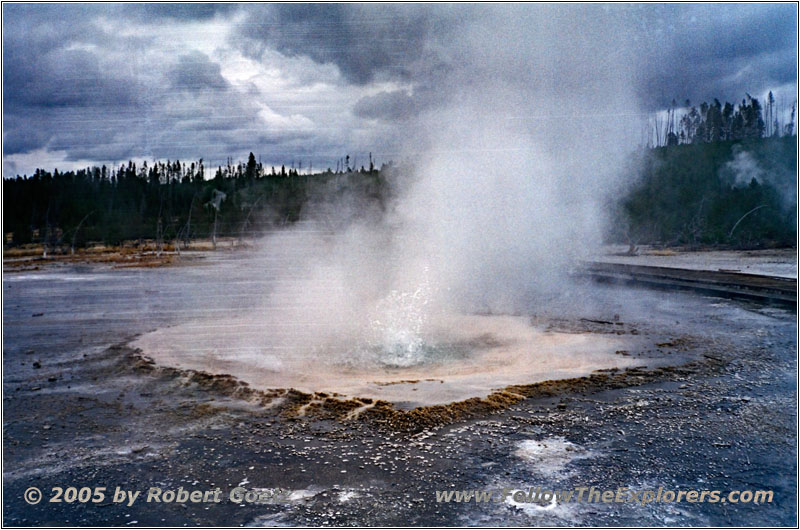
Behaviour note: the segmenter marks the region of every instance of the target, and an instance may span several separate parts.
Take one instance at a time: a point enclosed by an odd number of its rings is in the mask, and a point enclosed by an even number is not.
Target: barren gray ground
[[[744,251],[722,250],[685,251],[661,250],[644,245],[637,248],[637,255],[631,256],[626,255],[629,248],[623,245],[609,245],[604,248],[604,254],[595,258],[598,262],[653,266],[715,271],[722,270],[789,278],[797,278],[798,274],[795,249],[769,249]]]
[[[188,382],[186,378],[135,370],[124,343],[141,333],[194,318],[235,314],[270,276],[255,277],[237,264],[241,257],[216,256],[203,265],[142,270],[68,266],[3,276],[4,520],[5,525],[456,525],[796,525],[796,315],[785,310],[677,292],[654,291],[588,284],[571,287],[552,303],[553,311],[530,311],[534,320],[597,334],[614,332],[609,326],[580,319],[608,321],[617,313],[624,326],[657,345],[684,338],[688,352],[661,347],[634,353],[647,362],[675,355],[674,364],[698,361],[670,376],[620,388],[527,399],[502,411],[413,433],[392,432],[375,424],[285,417]],[[595,485],[600,488],[765,489],[775,492],[772,504],[563,504],[545,507],[531,505],[436,503],[435,490],[525,488],[539,485],[553,489]],[[226,492],[240,484],[249,487],[291,489],[293,502],[270,505],[206,504],[52,504],[27,505],[21,496],[29,486],[39,487],[47,496],[52,486],[103,486],[145,490],[149,487],[207,489],[219,486]]]

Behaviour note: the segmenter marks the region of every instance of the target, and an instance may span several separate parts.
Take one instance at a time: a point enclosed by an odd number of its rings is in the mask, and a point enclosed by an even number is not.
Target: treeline
[[[797,166],[797,136],[704,142],[682,145],[672,145],[643,151],[632,166],[635,184],[617,204],[616,217],[610,236],[612,240],[631,244],[684,245],[722,245],[737,248],[792,246],[796,244],[797,199],[796,190]]]
[[[252,232],[297,221],[306,203],[333,181],[368,200],[381,203],[387,191],[382,179],[392,168],[391,163],[376,170],[370,155],[370,166],[356,171],[350,167],[349,156],[337,162],[337,171],[328,170],[318,173],[301,173],[300,168],[265,167],[250,153],[247,163],[228,163],[215,169],[213,178],[207,179],[203,159],[188,164],[178,161],[144,163],[140,166],[131,161],[116,168],[96,167],[64,172],[37,169],[32,176],[3,179],[3,216],[6,245],[42,244],[47,248],[73,248],[96,242],[114,245],[127,241],[149,239],[157,242],[180,241],[186,244],[192,238],[242,237]]]
[[[47,249],[77,248],[94,241],[113,245],[132,240],[178,241],[187,244],[193,238],[239,237],[298,221],[305,209],[320,218],[340,221],[344,211],[363,216],[371,207],[381,209],[387,204],[391,188],[387,179],[397,172],[390,162],[377,170],[370,154],[368,167],[357,168],[348,155],[337,160],[335,168],[313,174],[312,168],[263,166],[251,152],[247,161],[234,164],[231,160],[215,169],[212,178],[207,178],[203,159],[188,163],[172,161],[137,164],[131,161],[116,168],[94,167],[66,172],[38,170],[32,175],[3,180],[3,213],[5,245],[42,244]],[[634,186],[612,206],[615,217],[608,238],[633,244],[692,245],[727,245],[739,248],[796,245],[797,177],[794,105],[789,123],[781,123],[771,92],[765,107],[749,96],[736,107],[715,100],[680,112],[676,105],[667,111],[665,122],[655,121],[653,135],[656,147],[642,150],[630,171]]]
[[[674,99],[665,116],[657,114],[651,118],[645,129],[646,146],[655,147],[737,140],[743,140],[770,137],[792,136],[795,131],[795,123],[796,104],[792,106],[789,123],[782,123],[780,110],[777,106],[771,90],[764,105],[756,98],[748,95],[736,106],[727,102],[723,106],[717,98],[710,103],[704,102],[694,107],[688,99],[681,109]]]

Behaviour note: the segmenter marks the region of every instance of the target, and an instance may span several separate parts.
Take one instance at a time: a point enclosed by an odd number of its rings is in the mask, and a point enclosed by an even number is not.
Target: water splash
[[[428,278],[427,266],[423,271],[423,279],[419,286],[413,291],[392,290],[387,296],[378,302],[376,309],[377,318],[371,320],[371,331],[370,350],[376,353],[380,364],[391,367],[407,367],[416,365],[425,361],[427,348],[424,333],[430,317],[430,302],[432,298],[431,285]]]

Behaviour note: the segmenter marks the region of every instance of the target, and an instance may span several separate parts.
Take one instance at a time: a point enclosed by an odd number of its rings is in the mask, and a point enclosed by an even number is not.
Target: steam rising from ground
[[[364,208],[359,203],[313,204],[307,209],[305,224],[264,242],[265,256],[277,254],[286,259],[284,271],[295,279],[281,282],[268,298],[267,308],[293,300],[302,308],[298,314],[286,313],[282,318],[306,323],[308,343],[300,346],[330,349],[331,342],[380,348],[400,365],[436,341],[430,330],[454,314],[523,312],[533,310],[566,288],[569,270],[599,246],[605,220],[601,205],[619,186],[619,164],[632,124],[619,109],[632,109],[636,61],[621,32],[611,36],[609,30],[620,27],[614,16],[594,7],[550,7],[489,9],[458,23],[448,42],[428,42],[426,49],[447,59],[448,70],[425,75],[427,104],[415,119],[402,122],[404,141],[402,170],[391,179],[393,199],[384,212],[361,218],[352,215],[352,208]]]
[[[595,6],[471,7],[462,21],[453,11],[453,31],[422,46],[426,54],[440,57],[443,68],[417,73],[422,81],[412,85],[410,99],[418,102],[413,114],[398,122],[396,132],[404,137],[400,168],[388,176],[393,198],[381,208],[335,187],[305,208],[303,221],[262,241],[260,262],[269,270],[270,285],[262,306],[224,326],[227,337],[207,336],[209,363],[221,370],[259,380],[261,384],[377,394],[373,382],[422,378],[426,374],[459,379],[461,388],[445,393],[451,398],[487,393],[501,384],[532,382],[563,373],[574,376],[594,369],[624,364],[614,356],[614,341],[556,338],[531,329],[527,320],[475,315],[530,314],[547,306],[550,300],[569,288],[569,270],[601,244],[604,220],[601,206],[618,185],[618,169],[633,124],[620,110],[632,108],[636,61],[615,16]],[[144,338],[174,344],[196,339],[197,329],[185,329],[169,336]],[[167,354],[174,361],[182,356]]]
[[[797,190],[793,176],[787,174],[784,168],[763,168],[753,155],[737,145],[733,150],[733,157],[722,169],[722,177],[727,178],[737,187],[745,188],[754,181],[760,184],[768,184],[775,188],[780,194],[782,205],[786,211],[796,210],[797,200]]]

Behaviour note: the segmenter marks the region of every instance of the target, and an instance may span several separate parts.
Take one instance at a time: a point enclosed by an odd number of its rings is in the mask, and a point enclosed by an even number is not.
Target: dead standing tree
[[[50,236],[49,213],[50,209],[50,205],[48,203],[48,207],[46,211],[45,218],[45,233],[43,239],[43,258],[47,259],[48,245]]]
[[[182,232],[183,238],[184,249],[188,249],[190,241],[191,229],[191,219],[193,208],[194,202],[200,193],[198,190],[193,196],[190,205],[186,224],[180,232]]]
[[[156,253],[157,257],[161,256],[163,245],[163,225],[162,220],[163,204],[164,202],[163,197],[160,197],[160,201],[159,210],[157,218],[156,235]]]
[[[214,208],[214,221],[212,235],[212,246],[213,250],[216,250],[216,242],[217,222],[219,210],[221,206],[221,204],[225,199],[227,195],[223,192],[215,189],[213,191],[211,200],[206,204]]]
[[[82,225],[95,211],[91,211],[83,217],[76,227],[72,238],[71,251],[71,255],[74,255],[75,253],[76,242],[78,233]]]
[[[243,240],[245,231],[249,223],[250,216],[263,197],[264,196],[259,196],[254,203],[250,206],[246,217],[244,221],[241,226],[239,240],[240,244]]]
[[[746,212],[743,216],[739,218],[732,228],[728,235],[728,238],[731,239],[735,230],[738,226],[746,217],[762,208],[768,207],[766,204],[762,204]]]

